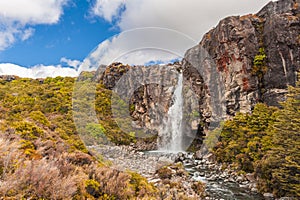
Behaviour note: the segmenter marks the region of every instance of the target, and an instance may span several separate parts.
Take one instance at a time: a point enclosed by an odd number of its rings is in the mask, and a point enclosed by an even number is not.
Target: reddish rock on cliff
[[[211,122],[234,115],[237,111],[244,112],[250,112],[254,105],[258,102],[264,102],[270,105],[279,105],[278,102],[284,100],[288,85],[294,85],[296,80],[296,74],[300,69],[300,0],[278,0],[280,1],[268,3],[257,15],[235,16],[224,19],[213,29],[206,34],[199,45],[187,51],[183,64],[184,73],[186,78],[185,86],[192,88],[199,98],[199,105],[202,116],[203,122]],[[209,113],[207,118],[204,114]],[[188,106],[189,102],[185,104]]]

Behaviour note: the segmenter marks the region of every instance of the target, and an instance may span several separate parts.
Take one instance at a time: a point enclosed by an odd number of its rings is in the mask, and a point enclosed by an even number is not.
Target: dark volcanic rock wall
[[[275,99],[278,97],[277,93],[283,91],[282,89],[286,89],[286,85],[295,85],[296,79],[296,73],[300,68],[300,0],[282,0],[277,2],[272,2],[262,9],[257,15],[262,18],[264,23],[263,40],[268,60],[268,65],[269,69],[264,77],[264,81],[266,92],[264,95],[264,99],[268,104],[273,104]]]
[[[96,79],[101,80],[105,87],[112,90],[126,103],[128,103],[128,107],[124,108],[124,116],[118,116],[123,118],[128,117],[133,121],[132,126],[138,129],[141,128],[146,128],[149,130],[158,133],[160,126],[165,118],[169,108],[172,104],[172,98],[178,79],[178,71],[181,66],[180,62],[168,65],[142,66],[134,66],[124,65],[121,63],[114,63],[106,67],[104,73],[97,72]],[[103,69],[99,70],[103,72]]]
[[[229,117],[233,115],[237,112],[250,112],[254,105],[259,102],[264,102],[270,105],[278,105],[278,102],[284,100],[288,85],[294,85],[296,80],[296,74],[300,69],[300,0],[281,0],[277,2],[270,2],[257,15],[235,16],[224,19],[213,29],[206,34],[199,45],[187,51],[183,64],[183,70],[187,80],[186,85],[197,89],[193,89],[195,93],[199,96],[199,105],[203,122],[208,123],[214,120],[210,120],[204,115],[212,116],[216,114],[216,110],[212,106],[212,102],[216,100],[221,102],[220,107],[224,106],[224,117]],[[266,54],[265,67],[260,71],[264,74],[261,76],[255,71],[254,62],[255,57],[260,54]],[[219,89],[223,95],[216,96],[212,96],[211,86],[214,80],[216,85],[222,84]],[[211,59],[214,63],[206,64],[201,64],[206,59]],[[216,76],[212,76],[213,70],[217,71]],[[264,53],[259,53],[259,49],[264,49]],[[195,72],[194,66],[199,69]],[[199,59],[200,53],[203,58]]]

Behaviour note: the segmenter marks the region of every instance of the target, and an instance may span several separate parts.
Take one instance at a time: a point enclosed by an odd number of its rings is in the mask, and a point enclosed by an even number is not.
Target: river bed
[[[202,170],[197,167],[198,165],[193,164],[194,162],[192,154],[186,157],[186,159],[182,162],[185,169],[190,175],[192,179],[206,183],[206,191],[208,195],[207,199],[216,200],[214,199],[225,200],[264,200],[264,197],[262,195],[255,192],[251,192],[248,188],[246,188],[239,184],[235,182],[230,182],[223,178],[211,178],[214,174],[215,171],[203,166]],[[155,151],[148,151],[150,152],[145,152],[146,154],[153,155],[160,157],[162,156],[171,157],[177,154],[176,152],[168,152],[170,153]],[[188,155],[185,151],[184,155]]]
[[[191,180],[197,180],[205,183],[207,196],[205,199],[210,200],[264,200],[263,196],[255,192],[251,192],[249,188],[246,188],[247,184],[236,182],[234,178],[220,176],[220,172],[212,168],[213,164],[207,165],[208,161],[204,159],[200,160],[195,159],[192,154],[184,153],[179,154],[174,152],[170,153],[155,151],[149,151],[143,152],[135,151],[132,147],[126,146],[94,146],[89,148],[101,154],[106,160],[110,160],[115,165],[111,166],[119,170],[124,170],[128,169],[139,173],[145,176],[149,180],[153,179],[156,169],[164,164],[178,162],[179,155],[184,155],[180,162],[182,162],[185,169],[190,175]]]

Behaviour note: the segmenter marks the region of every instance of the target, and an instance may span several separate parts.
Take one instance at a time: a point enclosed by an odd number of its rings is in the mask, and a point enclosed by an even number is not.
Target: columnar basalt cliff
[[[261,11],[254,15],[228,17],[222,20],[217,26],[206,34],[199,45],[187,51],[183,64],[183,69],[186,79],[186,85],[192,88],[199,98],[199,105],[202,116],[202,119],[205,124],[215,120],[210,120],[211,116],[216,115],[216,111],[211,105],[216,99],[224,105],[225,109],[223,113],[225,118],[232,116],[237,112],[250,112],[255,104],[259,102],[264,102],[270,105],[280,106],[277,103],[284,100],[288,85],[295,85],[296,75],[300,68],[300,0],[281,0],[276,2],[271,2],[264,7]],[[221,95],[212,97],[210,86],[215,83],[224,95]],[[206,65],[202,63],[206,59],[210,59],[214,61]],[[212,76],[215,71],[218,72]]]

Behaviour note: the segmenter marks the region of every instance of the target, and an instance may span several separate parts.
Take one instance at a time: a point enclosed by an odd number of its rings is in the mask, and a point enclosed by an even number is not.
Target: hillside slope
[[[131,172],[126,173],[109,168],[109,163],[103,160],[100,156],[88,151],[79,136],[74,123],[72,113],[72,95],[75,79],[58,77],[54,78],[39,79],[35,80],[10,76],[1,76],[0,82],[0,197],[6,199],[87,199],[134,199],[138,198],[157,199],[158,191],[153,185],[147,183],[146,179],[135,173]],[[96,134],[103,134],[100,131]]]

